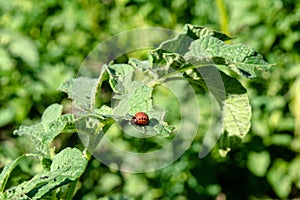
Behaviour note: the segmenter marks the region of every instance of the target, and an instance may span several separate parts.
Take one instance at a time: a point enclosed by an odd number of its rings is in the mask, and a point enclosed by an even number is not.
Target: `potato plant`
[[[101,71],[98,77],[79,77],[71,79],[60,86],[59,90],[65,92],[72,101],[73,113],[63,113],[63,106],[57,103],[51,105],[45,110],[39,123],[29,126],[22,126],[13,133],[19,136],[30,138],[35,146],[34,151],[20,156],[5,166],[0,175],[0,199],[72,199],[76,191],[76,185],[79,179],[85,172],[87,165],[95,150],[109,130],[117,123],[125,123],[127,127],[133,128],[150,137],[173,138],[178,128],[175,123],[164,117],[166,112],[172,113],[172,110],[162,110],[154,106],[155,98],[154,92],[165,82],[180,79],[186,80],[191,86],[197,97],[210,93],[215,100],[218,108],[221,112],[220,120],[222,127],[217,139],[220,156],[226,156],[232,147],[240,144],[250,129],[252,112],[246,89],[237,77],[244,77],[253,81],[263,72],[268,71],[272,65],[266,62],[262,56],[254,50],[240,43],[227,42],[232,38],[223,33],[201,26],[186,24],[183,32],[167,40],[148,52],[148,59],[142,60],[135,58],[129,58],[123,63],[112,61],[101,66]],[[20,161],[32,157],[41,160],[42,170],[28,180],[22,182],[7,189],[6,184],[14,169]],[[85,147],[81,149],[77,147],[66,147],[55,153],[54,139],[60,135],[66,133],[79,134],[85,138],[83,142]],[[150,119],[145,125],[136,127],[130,122],[135,114],[140,111],[147,113]],[[209,143],[212,135],[205,135],[203,140],[204,146],[199,152],[199,157],[203,157],[208,154],[214,145]],[[116,102],[104,101],[102,96],[103,88],[109,93],[115,95]],[[137,72],[143,74],[142,79],[137,81],[133,78]],[[155,140],[158,144],[160,139]],[[222,84],[217,83],[220,80]]]

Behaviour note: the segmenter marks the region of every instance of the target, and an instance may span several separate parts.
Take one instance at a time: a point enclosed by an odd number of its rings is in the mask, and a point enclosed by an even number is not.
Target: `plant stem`
[[[51,194],[52,192],[51,200],[57,200],[56,193],[57,190],[56,189],[52,190]]]
[[[72,198],[73,198],[76,187],[78,181],[78,177],[76,180],[71,183],[70,182],[70,186],[67,192],[66,196],[66,200],[72,200]]]
[[[215,1],[216,3],[219,15],[219,20],[222,32],[227,33],[225,34],[229,34],[228,21],[228,17],[226,7],[223,0],[217,0]]]

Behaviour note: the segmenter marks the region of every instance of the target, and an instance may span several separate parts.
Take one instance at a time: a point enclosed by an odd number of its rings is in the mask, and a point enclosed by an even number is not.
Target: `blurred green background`
[[[65,95],[57,91],[57,87],[67,79],[75,77],[80,65],[91,50],[101,42],[123,31],[145,27],[161,27],[181,31],[184,24],[202,25],[214,29],[219,30],[236,37],[231,43],[242,42],[265,56],[268,62],[277,64],[271,71],[254,80],[240,79],[248,91],[251,104],[253,108],[252,127],[242,144],[234,148],[225,158],[221,158],[216,150],[203,159],[198,159],[199,142],[194,142],[190,149],[178,160],[171,165],[156,172],[141,174],[129,174],[111,170],[95,159],[91,160],[85,173],[81,178],[80,187],[74,199],[92,200],[97,199],[220,199],[300,198],[300,26],[300,1],[288,0],[245,0],[241,1],[221,0],[202,0],[194,1],[176,0],[172,1],[120,0],[81,0],[69,1],[47,0],[13,0],[9,1],[0,1],[0,102],[0,168],[19,155],[30,151],[33,145],[24,138],[15,136],[11,133],[22,124],[26,125],[36,123],[47,106],[53,103],[65,104],[66,113],[70,104]],[[9,184],[13,185],[34,175],[39,165],[35,160],[28,160],[21,163],[10,178]],[[73,143],[63,145],[72,146],[80,140],[72,135]]]

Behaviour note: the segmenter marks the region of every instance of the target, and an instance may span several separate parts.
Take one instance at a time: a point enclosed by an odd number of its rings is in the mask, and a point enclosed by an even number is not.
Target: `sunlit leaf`
[[[272,65],[266,62],[262,56],[252,49],[242,44],[237,44],[229,45],[218,39],[214,37],[204,37],[194,41],[191,45],[199,45],[205,52],[214,62],[216,64],[225,65],[229,67],[233,71],[240,75],[248,78],[252,78],[256,77],[259,72],[269,70]]]
[[[248,154],[247,165],[249,170],[255,175],[261,177],[265,176],[266,173],[270,164],[271,160],[270,154],[266,151],[262,151],[264,152],[255,153],[257,152],[251,152]]]
[[[248,132],[250,128],[251,122],[251,108],[247,94],[229,94],[225,101],[224,113],[224,127],[227,132],[228,132],[229,136],[237,136],[243,138]]]
[[[62,114],[62,109],[63,109],[62,105],[57,104],[53,104],[47,108],[44,112],[42,116],[41,122],[42,121],[44,123],[49,123],[53,121],[57,118]]]

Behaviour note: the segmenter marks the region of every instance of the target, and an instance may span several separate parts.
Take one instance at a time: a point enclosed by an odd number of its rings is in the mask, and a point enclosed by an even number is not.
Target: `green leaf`
[[[36,199],[34,196],[38,190],[45,186],[45,185],[50,184],[55,180],[56,182],[56,178],[60,175],[59,174],[53,175],[55,174],[51,174],[48,172],[43,172],[36,174],[34,177],[27,181],[25,181],[15,187],[8,189],[10,190],[5,191],[9,199],[19,199],[23,197],[31,198],[32,199]]]
[[[88,162],[87,158],[85,157],[79,149],[73,148],[66,148],[54,157],[50,170],[49,175],[50,180],[47,184],[40,188],[36,194],[34,195],[34,199],[38,199],[42,197],[50,191],[56,188],[75,180],[80,177],[83,172],[84,172]],[[55,177],[53,178],[55,179],[51,180],[50,176]]]
[[[1,115],[0,122],[0,127],[3,127],[8,124],[13,122],[14,119],[16,115],[17,114],[13,111],[15,110],[12,110],[10,106],[2,106],[0,109],[0,117]]]
[[[122,182],[121,177],[114,173],[108,173],[110,172],[103,174],[100,179],[100,182],[105,183],[102,187],[102,191],[107,192],[108,192],[112,190],[116,187],[122,184]]]
[[[283,146],[289,146],[291,143],[293,139],[293,136],[292,136],[288,134],[273,134],[272,136],[271,134],[270,140],[271,144],[277,145],[280,146],[280,145]]]
[[[132,80],[134,70],[132,66],[127,64],[116,64],[112,65],[106,66],[108,74],[109,74],[110,78],[109,77],[109,82],[114,92],[120,94],[124,94],[128,92],[127,90],[126,92],[126,86],[128,83],[129,85]]]
[[[59,86],[59,90],[64,92],[68,94],[68,97],[72,99],[73,100],[73,104],[77,109],[84,110],[88,111],[93,110],[95,103],[95,96],[97,89],[98,83],[98,79],[91,78],[87,77],[77,77],[79,78],[69,80],[63,84]]]
[[[268,170],[267,178],[269,182],[272,186],[275,192],[280,198],[284,199],[288,197],[292,188],[292,178],[288,175],[289,163],[281,159],[276,159],[275,162],[269,171]]]
[[[299,190],[300,188],[300,158],[298,157],[294,159],[293,159],[290,164],[289,169],[289,175],[293,180],[298,188]]]
[[[61,169],[65,169],[65,172],[61,174],[64,175],[73,181],[81,175],[84,171],[88,161],[81,151],[79,149],[75,148],[65,148],[65,149],[55,156],[52,163],[50,171],[51,173],[56,172],[56,171]]]
[[[212,70],[208,67],[202,67],[198,70],[194,69],[191,71],[194,73],[188,72],[186,73],[186,77],[190,77],[189,81],[194,84],[201,87],[205,86],[214,96],[218,102],[221,107],[223,114],[223,118],[224,130],[228,132],[227,137],[236,136],[241,138],[245,137],[249,130],[251,125],[251,120],[252,112],[250,103],[248,98],[246,89],[242,85],[238,80],[229,76],[221,71],[216,71]],[[219,83],[221,80],[223,83]],[[202,78],[202,74],[204,75]]]
[[[48,124],[47,123],[47,128],[46,133],[43,134],[42,140],[43,144],[48,144],[53,141],[54,138],[62,132],[66,125],[71,124],[73,124],[75,119],[73,114],[66,114],[59,117],[55,120]]]
[[[251,118],[252,114],[247,92],[238,80],[229,76],[221,71],[220,72],[225,89],[220,87],[219,80],[215,80],[219,74],[207,75],[207,71],[200,73],[204,70],[205,66],[209,66],[214,64],[226,66],[238,74],[250,78],[254,78],[262,71],[268,70],[272,65],[265,62],[262,56],[255,51],[242,44],[229,45],[221,41],[231,39],[227,35],[204,27],[199,26],[185,25],[185,35],[181,34],[173,39],[163,42],[157,49],[150,51],[149,58],[149,62],[153,64],[162,63],[171,67],[180,72],[184,72],[184,76],[188,78],[191,83],[207,89],[214,95],[223,111],[224,130],[226,133],[227,141],[241,141],[230,137],[235,137],[244,138],[251,126]],[[223,150],[230,151],[230,145],[225,145]],[[219,68],[219,70],[224,70],[224,68]],[[224,91],[226,92],[226,98]]]
[[[113,116],[113,109],[110,107],[106,105],[102,105],[99,109],[95,109],[94,113],[95,113],[97,117],[104,120],[105,119],[110,116]]]
[[[192,38],[183,34],[180,34],[174,38],[161,43],[158,48],[155,49],[149,52],[149,61],[153,67],[157,65],[159,67],[161,66],[156,64],[165,63],[164,55],[167,53],[172,53],[178,54],[182,56],[187,52],[188,52],[189,48],[190,45],[193,40]]]
[[[232,38],[225,34],[221,32],[210,29],[206,27],[202,26],[187,24],[184,26],[184,30],[185,34],[194,39],[194,40],[197,39],[208,36],[212,36],[217,38],[223,41],[227,40],[232,39]]]
[[[192,83],[202,87],[208,87],[205,85],[209,84],[208,88],[218,101],[221,106],[225,105],[224,106],[223,116],[224,118],[224,129],[228,132],[228,136],[237,136],[243,138],[249,130],[250,126],[251,114],[251,108],[247,94],[245,88],[241,85],[239,81],[235,79],[230,77],[224,73],[220,71],[220,74],[222,78],[226,92],[226,101],[224,91],[222,93],[222,89],[217,83],[221,80],[215,80],[218,76],[218,74],[209,75],[203,67],[211,63],[210,58],[212,53],[206,51],[207,49],[203,48],[203,46],[199,45],[199,40],[195,40],[197,41],[192,42],[188,52],[183,56],[179,54],[175,53],[166,53],[162,52],[162,59],[165,60],[166,64],[176,69],[188,68],[192,64],[201,67],[198,70],[194,69],[185,71],[186,77],[193,79]],[[176,52],[176,45],[169,45],[173,42],[168,41],[166,46]],[[208,47],[213,49],[212,52],[217,48],[216,52],[222,51],[217,49],[220,47]],[[226,55],[228,59],[233,58]],[[203,38],[209,40],[207,36]],[[201,70],[206,72],[199,73]],[[227,64],[225,60],[223,64]],[[202,73],[204,77],[201,76]]]
[[[3,192],[4,190],[8,179],[13,170],[17,165],[19,161],[23,158],[24,158],[24,155],[20,156],[16,159],[11,162],[4,167],[0,175],[0,192]]]
[[[73,91],[76,79],[69,79],[58,87],[58,90],[66,93],[70,99],[73,99]]]
[[[263,56],[257,53],[257,52],[242,44],[229,45],[218,39],[214,37],[204,37],[194,41],[191,46],[195,45],[199,45],[206,53],[216,64],[225,65],[229,67],[233,71],[240,75],[244,76],[248,78],[253,78],[257,76],[258,72],[270,70],[269,69],[272,65],[264,61]]]
[[[258,152],[251,152],[248,154],[247,165],[248,169],[255,175],[259,177],[264,177],[267,171],[270,164],[271,160],[270,154],[266,151],[265,151],[257,153]]]
[[[38,141],[43,144],[47,144],[53,140],[63,129],[67,123],[71,123],[75,120],[73,114],[66,114],[64,115],[59,117],[50,122],[47,123],[41,122],[38,124],[30,126],[22,126],[17,130],[13,133],[21,136],[24,135],[28,136],[36,141]]]
[[[152,88],[140,82],[133,81],[129,88],[129,92],[120,102],[117,107],[114,108],[114,114],[124,116],[128,114],[132,116],[136,113],[141,111],[145,112],[149,115],[150,121],[149,125],[145,127],[146,132],[155,135],[169,136],[175,128],[169,125],[163,121],[164,111],[160,110],[157,110],[153,108],[151,96],[152,96]]]
[[[130,120],[135,113],[140,112],[146,112],[152,120],[151,119],[149,125],[144,129],[152,134],[158,134],[166,136],[170,134],[174,128],[163,121],[164,111],[154,109],[152,103],[153,103],[151,98],[152,96],[153,88],[141,82],[132,80],[133,78],[134,67],[135,67],[140,71],[148,69],[149,66],[141,67],[146,64],[139,62],[136,60],[131,60],[131,65],[119,64],[114,64],[106,67],[109,75],[109,82],[115,93],[112,99],[112,108],[105,106],[95,110],[95,114],[99,116],[99,119],[113,118],[116,120]],[[143,69],[138,69],[138,67],[139,67]]]
[[[226,99],[223,113],[224,123],[224,127],[227,132],[228,132],[228,136],[237,136],[241,138],[242,138],[246,135],[250,128],[251,124],[251,108],[247,94],[246,93],[244,94],[229,94]]]
[[[59,115],[60,117],[62,112],[63,106],[58,104],[57,104],[53,104],[48,107],[47,108],[43,113],[41,121],[44,123],[49,123],[53,121],[59,117]]]
[[[88,162],[87,158],[83,155],[81,151],[75,148],[66,148],[54,157],[51,167],[50,171],[42,172],[36,175],[28,181],[26,181],[19,185],[6,191],[7,197],[12,199],[14,198],[18,199],[22,196],[27,196],[33,199],[40,199],[49,192],[61,186],[69,183],[75,180],[80,177],[83,172],[84,172]]]
[[[134,81],[127,85],[127,92],[123,97],[122,95],[118,105],[115,107],[113,109],[114,114],[119,115],[124,115],[129,114],[133,115],[137,112],[141,111],[146,112],[150,111],[152,108],[152,102],[151,98],[152,92],[152,88],[140,82]]]
[[[164,53],[163,55],[163,59],[165,60],[167,65],[175,69],[183,69],[191,66],[191,63],[187,62],[184,58],[184,57],[179,54],[175,53]]]
[[[5,193],[0,192],[0,200],[6,200],[7,198]]]
[[[36,150],[46,157],[50,156],[49,142],[50,144],[56,136],[62,132],[66,125],[74,122],[74,115],[72,114],[66,114],[61,116],[62,106],[61,106],[57,104],[53,104],[48,107],[45,111],[42,117],[42,121],[39,123],[34,125],[28,126],[22,126],[17,130],[14,131],[14,134],[21,136],[26,136],[33,140],[35,144],[36,148]]]
[[[141,60],[143,61],[133,58],[129,58],[128,64],[129,64],[134,67],[134,68],[144,72],[146,72],[151,69],[151,66],[149,62],[147,61],[149,60]]]
[[[9,54],[5,48],[1,47],[0,48],[0,69],[1,71],[5,71],[12,70],[15,64],[11,58]]]
[[[223,119],[224,129],[227,133],[227,137],[236,136],[242,139],[247,134],[251,126],[251,120],[252,112],[251,107],[247,93],[246,89],[242,85],[237,79],[231,77],[224,73],[220,71],[221,76],[225,87],[226,97],[225,101],[219,105],[223,105]],[[212,90],[217,99],[220,99],[220,95],[222,98],[222,94],[217,94],[218,90]]]
[[[155,124],[153,128],[154,131],[152,132],[154,133],[161,136],[166,137],[170,136],[170,133],[171,135],[175,128],[175,127],[171,125],[169,125],[166,123],[162,124],[158,123],[159,124]],[[149,131],[153,131],[148,127],[146,127],[146,131],[151,132]]]
[[[38,75],[39,80],[42,82],[43,82],[43,87],[50,93],[55,91],[56,93],[57,88],[66,80],[71,78],[72,76],[72,72],[68,70],[66,70],[67,68],[68,67],[61,63],[59,63],[54,65],[50,65],[48,64],[43,66]]]
[[[28,126],[20,126],[20,128],[14,131],[14,134],[17,135],[22,136],[26,136],[32,140],[36,145],[36,149],[43,154],[48,154],[47,150],[48,148],[45,149],[43,145],[42,144],[42,138],[46,131],[42,123],[37,123],[39,124]]]
[[[207,37],[207,36],[219,38],[221,40],[226,40],[231,39],[230,37],[225,34],[208,28],[203,26],[197,26],[189,24],[184,25],[184,34],[180,34],[178,35],[173,39],[171,39],[161,43],[159,47],[149,52],[149,59],[150,63],[154,64],[163,63],[163,57],[167,53],[177,54],[182,56],[188,52],[190,48],[191,43],[195,40],[200,38]]]
[[[37,49],[33,41],[28,38],[22,37],[18,37],[17,39],[10,44],[8,48],[13,55],[17,57],[19,57],[23,60],[29,65],[33,67],[34,67],[38,66],[39,58],[38,50]]]

